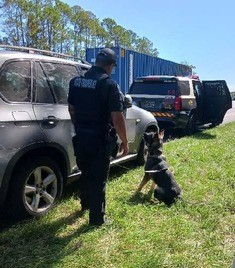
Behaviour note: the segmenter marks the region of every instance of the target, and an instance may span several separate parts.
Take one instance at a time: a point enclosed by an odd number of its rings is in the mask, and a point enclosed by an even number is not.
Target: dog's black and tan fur
[[[158,200],[164,203],[169,206],[175,202],[177,198],[181,198],[181,190],[168,166],[166,159],[163,155],[163,143],[164,131],[157,133],[153,132],[144,134],[144,138],[148,149],[148,153],[147,160],[145,164],[145,173],[143,178],[138,187],[137,192],[140,192],[150,179],[153,181],[151,189],[154,193],[154,197]]]

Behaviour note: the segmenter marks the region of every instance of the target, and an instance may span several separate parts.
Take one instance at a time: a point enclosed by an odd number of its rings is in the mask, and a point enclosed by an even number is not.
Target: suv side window
[[[78,71],[75,65],[71,65],[67,64],[50,62],[41,62],[42,66],[43,69],[49,81],[49,83],[54,93],[57,100],[57,103],[62,104],[67,104],[67,100],[69,84],[70,80],[74,77],[79,75]]]
[[[189,81],[178,81],[178,84],[180,89],[181,95],[190,95],[190,88]]]
[[[4,97],[8,100],[12,102],[29,102],[31,99],[31,82],[30,65],[30,61],[14,61],[9,63],[4,67],[4,68],[0,75],[0,91]]]
[[[226,90],[224,86],[221,82],[211,81],[212,82],[208,82],[203,86],[206,88],[205,93],[207,96],[226,96]]]
[[[48,83],[47,78],[44,73],[42,67],[41,67],[39,62],[37,62],[35,63],[36,71],[36,86],[35,101],[38,103],[54,103],[54,101],[50,87]]]

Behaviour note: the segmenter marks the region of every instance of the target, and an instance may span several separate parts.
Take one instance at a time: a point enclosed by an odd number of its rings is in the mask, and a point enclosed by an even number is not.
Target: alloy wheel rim
[[[52,169],[46,166],[40,166],[33,170],[28,177],[24,188],[24,202],[28,209],[34,213],[41,213],[49,209],[53,204],[55,200],[57,193],[57,180],[56,175]]]

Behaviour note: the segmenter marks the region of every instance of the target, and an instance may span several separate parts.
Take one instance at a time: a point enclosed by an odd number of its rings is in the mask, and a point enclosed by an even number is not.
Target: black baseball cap
[[[114,63],[116,67],[117,65],[117,57],[116,52],[109,48],[105,48],[101,50],[100,50],[97,55],[96,59],[101,60],[110,64]]]

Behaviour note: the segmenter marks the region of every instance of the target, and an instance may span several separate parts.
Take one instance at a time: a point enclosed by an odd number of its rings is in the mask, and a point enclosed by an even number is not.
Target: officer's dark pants
[[[93,143],[85,141],[82,139],[77,138],[75,146],[75,151],[78,168],[81,170],[82,174],[79,180],[79,187],[81,203],[83,209],[90,209],[89,218],[89,223],[93,225],[99,225],[104,222],[105,206],[105,194],[106,182],[108,177],[110,160],[109,156],[106,155],[104,148],[104,146],[93,142]]]

